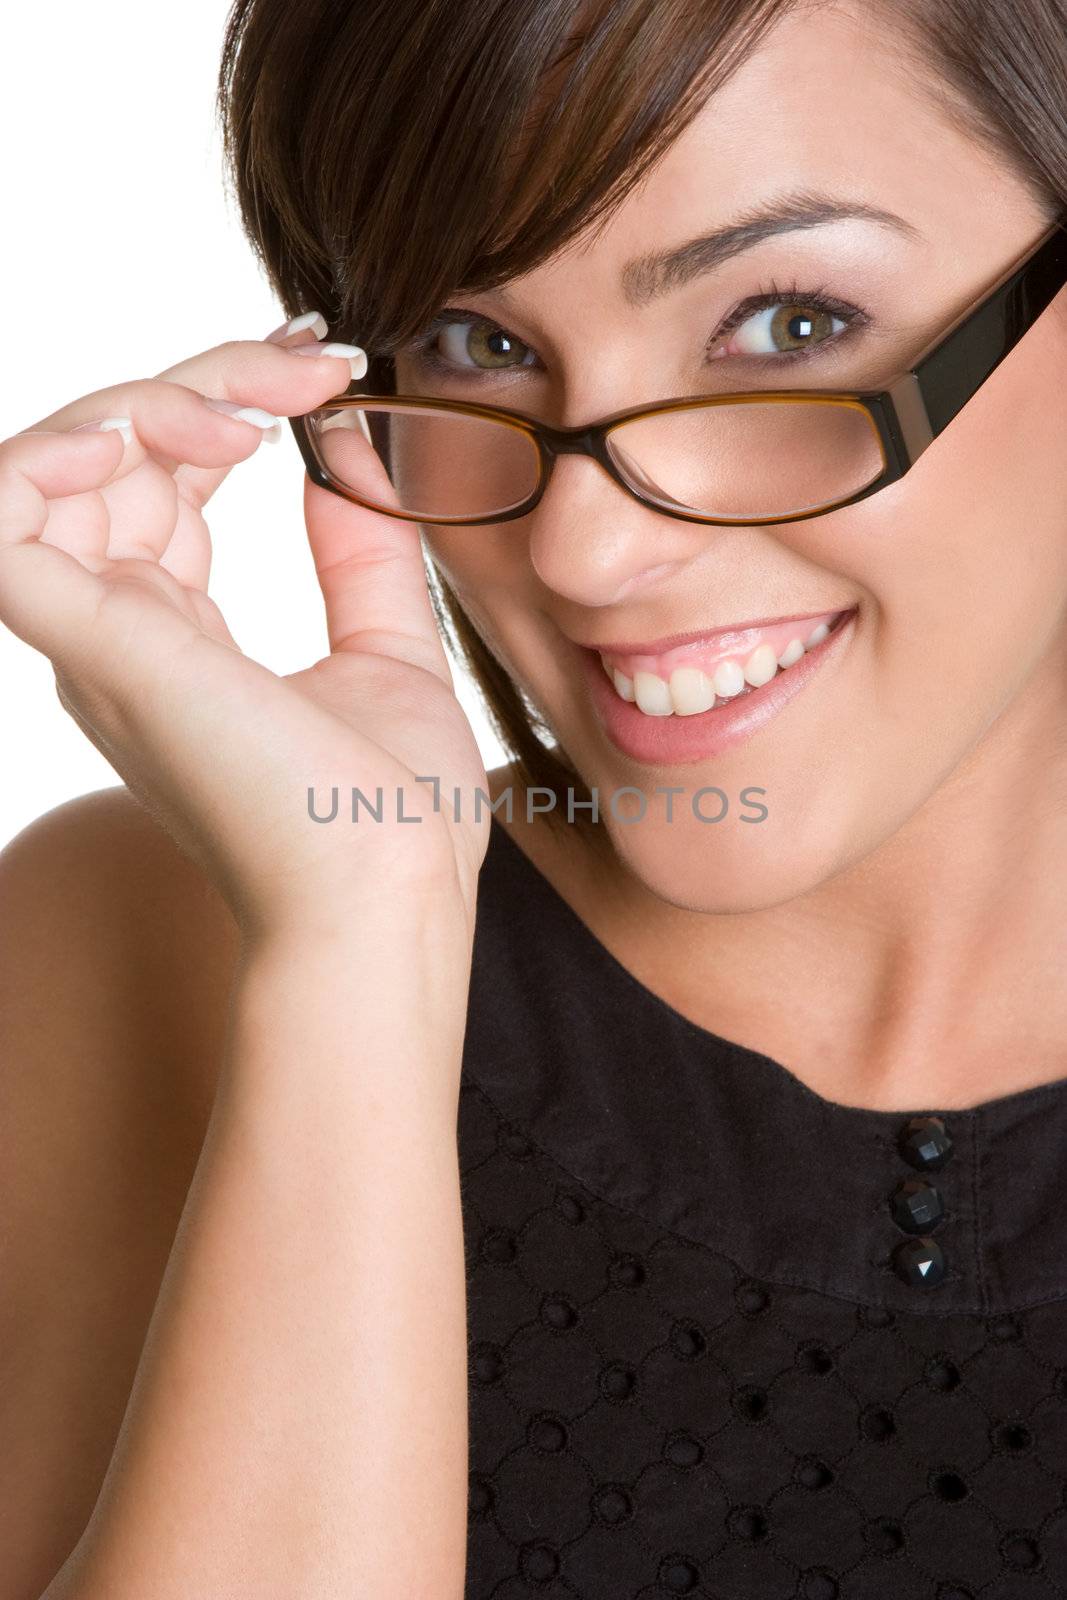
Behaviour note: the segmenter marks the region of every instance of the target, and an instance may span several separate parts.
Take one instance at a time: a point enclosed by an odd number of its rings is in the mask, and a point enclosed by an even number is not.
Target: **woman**
[[[59,698],[127,784],[39,819],[3,853],[5,1600],[369,1595],[818,1597],[1054,1596],[1067,1586],[1067,1223],[1059,1154],[1067,1131],[1067,988],[1062,921],[1067,459],[1065,18],[1058,0],[832,6],[651,0],[350,7],[241,0],[228,27],[220,96],[242,215],[290,319],[265,341],[224,344],[159,375],[78,398],[0,446],[0,618],[54,664]],[[206,500],[281,416],[291,418],[307,466],[306,525],[325,604],[330,654],[284,680],[242,656],[207,593]],[[452,688],[442,631],[472,663],[515,760],[488,778]]]

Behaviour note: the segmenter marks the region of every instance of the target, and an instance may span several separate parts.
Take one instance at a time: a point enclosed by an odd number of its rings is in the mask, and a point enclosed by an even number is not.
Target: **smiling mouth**
[[[712,710],[762,687],[800,661],[856,612],[856,607],[723,634],[716,641],[690,644],[656,655],[596,652],[617,695],[650,717],[687,716]]]

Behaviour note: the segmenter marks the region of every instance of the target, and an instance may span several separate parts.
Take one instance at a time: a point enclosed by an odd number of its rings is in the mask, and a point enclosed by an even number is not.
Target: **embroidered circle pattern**
[[[595,1196],[499,1113],[479,1085],[465,1082],[460,1095],[459,1137],[468,1279],[470,1462],[467,1600],[518,1600],[536,1595],[583,1600],[647,1600],[672,1594],[726,1600],[1047,1600],[1067,1594],[1067,1302],[1059,1300],[1004,1317],[899,1311],[749,1278],[732,1260]]]

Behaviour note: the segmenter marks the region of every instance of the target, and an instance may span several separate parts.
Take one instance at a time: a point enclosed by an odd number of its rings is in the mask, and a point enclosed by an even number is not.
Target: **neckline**
[[[1067,1204],[1063,1192],[1061,1151],[1067,1144],[1067,1078],[962,1108],[874,1109],[833,1102],[806,1086],[785,1064],[694,1024],[634,976],[596,936],[500,823],[491,835],[479,890],[463,1069],[465,1089],[488,1100],[500,1116],[500,1149],[517,1164],[510,1181],[522,1183],[521,1162],[535,1151],[556,1164],[556,1183],[576,1181],[602,1200],[707,1250],[747,1276],[862,1302],[942,1313],[1003,1313],[1067,1297]],[[914,1249],[931,1256],[928,1240],[904,1232],[895,1209],[908,1202],[918,1176],[928,1204],[931,1182],[943,1215],[931,1226],[941,1258],[941,1280],[915,1277]],[[951,1148],[937,1166],[907,1144],[915,1117],[939,1117]],[[477,1153],[486,1143],[471,1133]]]
[[[597,936],[493,813],[490,837],[500,836],[544,896],[561,912],[572,934],[618,982],[631,991],[646,1010],[657,1012],[674,1027],[684,1031],[715,1057],[727,1054],[735,1063],[752,1065],[826,1113],[839,1117],[861,1118],[883,1129],[896,1128],[908,1118],[933,1115],[977,1120],[1028,1108],[1028,1101],[1052,1098],[1067,1100],[1067,1074],[1045,1083],[995,1096],[966,1107],[941,1107],[932,1102],[922,1106],[892,1109],[858,1106],[828,1098],[807,1084],[789,1066],[749,1046],[715,1033],[691,1020],[639,979]]]

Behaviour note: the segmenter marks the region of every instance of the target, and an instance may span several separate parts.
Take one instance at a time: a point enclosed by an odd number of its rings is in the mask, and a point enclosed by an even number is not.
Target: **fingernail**
[[[352,380],[361,379],[367,373],[368,363],[365,351],[360,347],[344,343],[332,342],[324,344],[313,344],[294,347],[290,353],[303,357],[332,357],[348,359]]]
[[[68,431],[119,431],[127,444],[131,443],[133,439],[132,419],[124,417],[113,417],[98,421],[79,425]]]
[[[261,408],[250,406],[245,406],[222,399],[205,398],[204,404],[215,411],[247,422],[263,430],[264,438],[269,442],[279,442],[282,432],[279,419]]]
[[[328,324],[320,312],[312,310],[300,315],[268,334],[265,342],[278,342],[289,336],[309,328],[314,330],[316,338],[322,339],[328,331]]]

